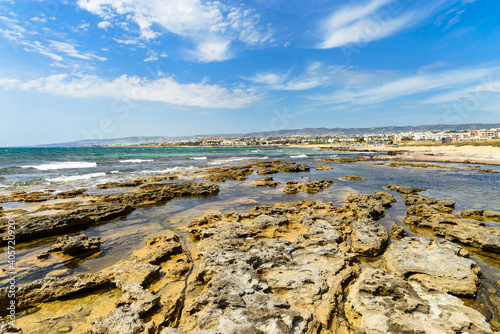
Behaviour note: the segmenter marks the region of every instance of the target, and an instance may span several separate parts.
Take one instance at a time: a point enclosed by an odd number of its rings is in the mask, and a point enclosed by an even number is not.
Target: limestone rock
[[[263,186],[276,187],[280,185],[281,183],[277,181],[274,181],[272,177],[267,177],[262,180],[257,180],[253,183],[257,186]]]
[[[291,194],[294,194],[300,192],[316,193],[326,189],[330,187],[334,183],[332,181],[319,180],[321,181],[307,181],[303,183],[299,183],[294,181],[288,181],[285,188],[281,191]]]
[[[342,178],[339,179],[343,180],[358,181],[362,181],[367,180],[367,178],[354,175],[348,175]]]
[[[442,333],[446,334],[465,333],[492,334],[491,329],[486,320],[480,313],[463,305],[462,300],[441,291],[428,291],[417,282],[409,282],[402,277],[379,270],[365,269],[357,280],[349,290],[345,310],[346,316],[352,327],[356,328],[358,333],[383,334],[417,333],[426,334]]]
[[[212,196],[219,193],[219,188],[217,185],[207,182],[171,182],[167,183],[151,183],[140,186],[139,190],[137,191],[121,193],[111,195],[103,196],[102,200],[106,202],[122,203],[136,207],[141,206],[156,205],[164,203],[175,197],[200,196]]]
[[[65,232],[71,229],[85,227],[110,220],[115,218],[124,216],[133,211],[132,207],[127,205],[108,203],[97,203],[95,204],[88,204],[79,206],[72,210],[45,216],[34,216],[26,215],[16,218],[17,227],[16,232],[16,240],[20,241],[52,235]],[[7,219],[0,220],[0,232],[3,232],[2,237],[5,243],[6,237],[6,229]]]
[[[392,224],[394,225],[391,225],[391,237],[395,239],[400,239],[406,236],[406,230],[401,226],[396,224]]]
[[[207,171],[212,174],[206,177],[207,180],[217,182],[224,182],[227,180],[236,180],[241,181],[246,180],[246,176],[253,174],[253,169],[250,167],[217,167]]]
[[[320,166],[318,166],[317,165],[316,170],[329,170],[333,169],[333,167],[324,165]]]
[[[385,209],[386,208],[390,207],[391,203],[397,202],[393,195],[383,192],[375,192],[369,195],[359,194],[350,194],[346,200],[349,203],[345,206],[353,211],[353,216],[357,219],[378,219],[382,217]]]
[[[82,195],[86,190],[87,189],[74,189],[76,190],[65,191],[57,193],[57,198],[60,199],[65,199],[77,197]]]
[[[344,283],[356,273],[353,256],[340,251],[339,244],[344,242],[349,229],[349,219],[343,220],[332,205],[312,202],[300,202],[253,208],[249,213],[236,217],[229,215],[210,216],[190,224],[194,237],[198,242],[198,253],[201,261],[196,276],[199,281],[207,284],[200,296],[191,304],[185,307],[179,328],[182,333],[316,333],[321,329],[328,331],[339,306]],[[321,208],[321,213],[313,208]]]
[[[481,249],[490,252],[500,254],[500,227],[486,227],[483,221],[467,218],[461,218],[457,215],[434,213],[422,216],[409,216],[405,218],[404,223],[411,226],[427,228],[431,228],[437,236],[443,237],[451,241],[455,241]]]
[[[366,219],[362,219],[354,222],[351,240],[352,247],[352,251],[358,255],[373,256],[377,256],[382,253],[388,241],[388,233],[385,227],[372,220]]]
[[[44,258],[49,257],[50,253],[57,252],[62,252],[62,254],[72,256],[80,256],[94,253],[99,251],[101,243],[100,237],[96,237],[90,238],[87,235],[81,234],[80,235],[70,236],[66,235],[58,238],[55,243],[55,244],[51,246],[49,250],[39,255],[38,258]]]
[[[399,241],[391,244],[384,254],[383,267],[387,270],[408,279],[417,281],[428,289],[441,289],[452,294],[464,296],[474,296],[480,287],[480,281],[478,276],[481,272],[479,267],[473,260],[465,258],[468,254],[464,249],[448,241],[439,239],[434,239],[430,240],[423,237],[407,237]]]
[[[500,212],[498,211],[482,209],[468,209],[466,210],[465,210],[460,213],[462,217],[467,218],[484,219],[489,220],[500,221]]]
[[[414,194],[425,190],[426,189],[413,188],[415,187],[407,186],[401,186],[393,184],[389,185],[388,184],[385,188],[392,191],[396,191],[402,194]]]

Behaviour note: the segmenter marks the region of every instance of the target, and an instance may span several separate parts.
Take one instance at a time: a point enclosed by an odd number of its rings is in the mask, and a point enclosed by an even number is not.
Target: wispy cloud
[[[0,29],[0,34],[14,45],[28,52],[33,52],[50,58],[56,62],[52,65],[63,67],[67,67],[71,64],[71,60],[96,60],[103,61],[107,59],[99,56],[92,52],[79,51],[78,49],[80,46],[69,41],[60,41],[51,38],[58,37],[58,34],[52,33],[52,31],[46,27],[41,28],[28,23],[21,23],[18,19],[0,16],[0,21],[7,29]],[[36,23],[45,23],[45,21],[35,20],[29,20]]]
[[[418,74],[402,76],[401,75],[397,78],[386,78],[379,76],[377,84],[371,83],[353,88],[338,88],[330,93],[312,96],[309,99],[327,102],[332,104],[347,105],[373,105],[403,97],[413,97],[418,103],[431,104],[449,103],[468,96],[472,93],[476,92],[487,91],[495,95],[500,92],[498,84],[500,76],[500,67],[485,67],[481,68],[475,68],[443,71],[426,74]],[[418,94],[425,94],[423,97]]]
[[[399,32],[420,22],[427,17],[435,12],[438,7],[447,0],[438,0],[431,3],[426,2],[421,6],[417,7],[413,5],[407,8],[398,1],[390,0],[371,0],[366,3],[361,5],[350,5],[342,7],[334,12],[325,20],[321,23],[320,28],[322,35],[322,41],[317,44],[317,48],[325,49],[341,47],[347,45],[355,43],[365,43],[382,39]]]
[[[242,6],[233,6],[216,1],[212,2],[203,2],[199,0],[166,1],[158,0],[124,0],[120,1],[108,0],[78,0],[77,4],[82,8],[105,19],[98,26],[104,29],[110,26],[111,22],[130,21],[138,26],[141,40],[151,40],[156,38],[166,31],[185,38],[194,44],[194,48],[186,54],[201,62],[222,61],[232,57],[233,53],[230,49],[230,45],[236,41],[240,42],[250,47],[262,44],[271,40],[272,34],[268,27],[261,27],[259,16],[252,10],[246,9]]]
[[[0,87],[7,89],[14,89],[22,91],[46,93],[54,95],[78,98],[109,98],[131,100],[162,102],[178,106],[212,108],[223,108],[234,109],[246,107],[261,98],[253,89],[239,87],[230,89],[219,85],[210,85],[205,81],[198,83],[181,84],[171,77],[166,77],[150,80],[134,76],[124,75],[114,79],[107,79],[93,75],[83,75],[71,76],[64,74],[60,74],[29,80],[23,80],[8,78],[0,78]]]

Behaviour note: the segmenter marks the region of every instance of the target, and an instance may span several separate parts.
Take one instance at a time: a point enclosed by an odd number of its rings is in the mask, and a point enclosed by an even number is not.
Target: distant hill
[[[410,132],[424,132],[428,131],[435,132],[457,130],[455,131],[478,129],[485,129],[500,128],[500,123],[492,124],[484,123],[478,124],[447,124],[431,125],[409,126],[393,126],[366,128],[313,128],[293,129],[235,134],[218,134],[170,137],[166,136],[152,136],[130,137],[110,139],[106,139],[84,140],[71,142],[41,145],[37,147],[77,147],[100,146],[119,146],[142,145],[161,143],[169,143],[196,138],[202,139],[207,138],[239,137],[243,138],[254,137],[271,137],[294,136],[313,136],[336,135],[351,135],[374,134]]]

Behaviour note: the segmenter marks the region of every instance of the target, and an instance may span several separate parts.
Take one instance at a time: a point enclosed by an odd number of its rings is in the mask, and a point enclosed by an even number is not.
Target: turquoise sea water
[[[482,208],[500,210],[500,174],[487,174],[472,170],[461,164],[441,163],[442,168],[389,167],[389,162],[371,162],[337,163],[319,161],[320,158],[355,157],[362,153],[340,152],[307,148],[279,148],[0,148],[0,194],[15,190],[38,190],[43,189],[66,190],[76,188],[87,188],[89,193],[98,193],[97,184],[146,176],[160,175],[164,172],[188,172],[179,179],[203,180],[203,175],[189,172],[208,167],[227,165],[248,164],[247,160],[262,161],[274,160],[291,161],[310,165],[311,171],[299,173],[278,173],[271,176],[282,184],[278,188],[256,187],[252,181],[265,177],[254,173],[245,181],[229,181],[218,183],[220,191],[219,195],[203,198],[177,198],[159,206],[137,209],[125,218],[73,232],[102,237],[102,253],[90,258],[78,258],[70,260],[53,256],[42,262],[35,257],[52,245],[57,236],[17,245],[17,279],[19,283],[27,283],[39,278],[52,276],[63,277],[70,275],[101,270],[131,256],[133,251],[143,248],[147,239],[172,231],[179,234],[188,250],[195,247],[187,236],[187,224],[208,214],[234,212],[246,212],[256,205],[271,205],[277,202],[294,202],[304,200],[331,202],[341,206],[350,192],[369,193],[376,191],[388,191],[383,187],[389,184],[406,185],[426,189],[421,195],[456,200],[456,212],[469,208]],[[497,255],[472,250],[471,258],[479,264],[485,277],[482,281],[482,287],[476,299],[467,301],[470,305],[479,310],[492,322],[500,323],[500,304],[494,298],[500,294],[500,260]],[[301,193],[290,195],[281,191],[286,181],[296,181],[319,180],[334,180],[333,187],[316,194]],[[402,222],[406,215],[404,200],[397,193],[392,192],[398,200],[379,222],[388,228],[394,223],[405,227],[409,235],[416,235]],[[366,177],[366,181],[357,182],[340,180],[347,175],[355,175]],[[1,203],[6,210],[39,204]],[[7,252],[0,252],[0,268],[7,266]],[[320,165],[329,165],[334,169],[318,171],[314,168]],[[1,277],[0,287],[8,284],[7,278]],[[482,166],[499,172],[499,166]],[[499,223],[487,222],[497,227]]]
[[[332,156],[332,152],[309,149],[281,148],[213,148],[209,147],[191,148],[99,148],[0,148],[0,190],[12,190],[28,186],[41,188],[48,187],[63,187],[70,188],[75,185],[86,187],[92,186],[99,183],[136,177],[146,176],[151,174],[171,171],[195,169],[237,162],[248,159],[274,159],[297,160],[305,155],[313,157],[318,156]]]

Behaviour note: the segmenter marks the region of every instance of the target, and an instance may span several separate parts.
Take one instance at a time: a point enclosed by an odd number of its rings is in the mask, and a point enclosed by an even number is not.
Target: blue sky
[[[187,0],[15,0],[0,0],[0,98],[1,102],[0,146],[39,144],[87,139],[158,135],[174,136],[219,133],[236,133],[310,127],[362,127],[456,123],[500,122],[500,7],[496,0],[388,0],[338,1],[254,0],[244,2]]]

